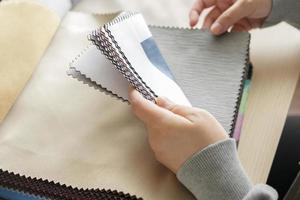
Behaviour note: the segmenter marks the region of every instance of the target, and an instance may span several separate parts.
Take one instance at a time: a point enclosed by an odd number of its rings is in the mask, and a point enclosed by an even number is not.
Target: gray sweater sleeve
[[[242,167],[237,154],[235,142],[233,139],[227,139],[214,144],[212,144],[196,154],[186,161],[177,173],[177,177],[184,186],[192,192],[197,199],[206,200],[212,200],[216,199],[221,200],[259,200],[274,200],[278,198],[276,191],[269,186],[261,184],[253,186]]]
[[[186,161],[177,173],[177,177],[185,187],[191,191],[197,199],[206,200],[212,200],[216,199],[220,200],[224,199],[237,200],[274,200],[278,199],[278,194],[274,189],[264,184],[252,185],[243,168],[239,160],[236,149],[235,142],[233,139],[227,139],[211,145],[196,154]],[[300,0],[273,0],[272,11],[270,15],[265,21],[264,26],[270,26],[278,23],[284,21],[300,29]]]
[[[264,24],[264,27],[273,25],[278,23],[282,21],[284,21],[294,26],[299,29],[300,27],[300,1],[298,0],[273,0],[272,10],[269,16],[266,20]]]

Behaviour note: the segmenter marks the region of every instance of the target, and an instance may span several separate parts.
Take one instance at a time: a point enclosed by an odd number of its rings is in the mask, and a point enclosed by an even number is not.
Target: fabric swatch
[[[27,0],[11,1],[5,1],[0,3],[0,25],[1,29],[0,34],[0,77],[0,122],[2,121],[29,79],[30,79],[31,75],[51,40],[59,24],[60,20],[57,14],[45,7],[33,1]]]
[[[68,11],[72,8],[72,1],[70,0],[37,0],[45,6],[50,9],[56,13],[61,17],[59,18],[63,18]]]
[[[51,43],[29,81],[0,127],[0,161],[0,168],[31,177],[41,178],[78,188],[101,189],[123,191],[144,199],[169,200],[194,199],[188,190],[178,182],[175,175],[156,160],[148,144],[146,131],[143,125],[132,113],[128,104],[112,98],[85,85],[78,81],[67,76],[66,71],[70,61],[76,57],[80,51],[85,49],[89,44],[86,36],[98,27],[113,19],[116,15],[108,15],[86,14],[78,12],[68,12],[62,22]]]
[[[155,101],[155,97],[164,95],[172,101],[181,105],[190,106],[191,104],[175,81],[167,75],[162,72],[169,71],[167,64],[155,66],[156,62],[155,63],[149,59],[149,52],[144,52],[150,50],[149,48],[144,48],[143,42],[152,38],[152,36],[143,17],[140,13],[130,12],[123,12],[111,21],[88,36],[91,41],[99,48],[106,58],[110,60],[116,68],[135,89],[141,93],[147,100]],[[156,50],[156,58],[159,54],[160,61],[164,59],[160,54],[158,48],[152,50]],[[154,39],[151,46],[155,45]],[[166,69],[161,70],[162,66]]]
[[[6,171],[0,170],[0,199],[3,198],[6,200],[43,200],[41,199],[48,200],[105,200],[142,200],[142,199],[128,193],[121,192],[116,190],[104,189],[90,189],[76,188],[71,186],[67,186],[59,183],[42,179],[32,178],[28,176],[21,176],[21,175]]]
[[[238,142],[240,138],[241,134],[241,130],[243,125],[244,120],[244,116],[246,109],[246,105],[249,93],[251,82],[251,81],[252,80],[248,79],[246,80],[245,80],[242,97],[241,99],[241,103],[240,104],[238,113],[234,130],[233,134],[233,138]]]
[[[94,47],[90,47],[79,56],[70,66],[73,69],[88,79],[86,83],[91,81],[106,89],[111,95],[115,95],[123,100],[127,100],[127,90],[129,83],[138,88],[132,81],[138,78],[132,78],[131,72],[124,72],[121,70],[127,66],[118,64],[121,62],[114,62],[115,58],[110,56],[111,48],[121,49],[127,60],[135,71],[143,83],[152,90],[160,96],[164,96],[172,100],[176,103],[180,102],[181,90],[172,89],[164,80],[175,80],[193,106],[199,107],[207,110],[213,114],[220,122],[228,133],[232,134],[236,120],[239,104],[242,94],[243,86],[249,64],[248,55],[250,37],[248,33],[234,33],[226,34],[220,37],[214,37],[210,33],[197,29],[183,29],[167,27],[161,27],[149,26],[150,31],[144,26],[144,22],[140,14],[122,14],[108,24],[112,26],[121,23],[125,21],[130,24],[123,24],[119,29],[115,26],[111,32],[105,33],[105,27],[98,29],[98,34],[103,36],[91,36],[93,41],[102,52],[102,54]],[[131,33],[133,38],[129,45],[124,43],[120,47],[114,46],[106,49],[106,43],[102,48],[101,37],[105,40],[106,35],[113,35],[120,34],[123,39],[115,38],[116,42],[122,41],[126,41],[125,36]],[[150,45],[153,50],[160,53],[144,52],[145,45],[137,45],[133,49],[131,45],[135,39],[141,41],[153,40]],[[135,26],[143,29],[145,33],[141,36],[129,31],[126,33],[124,26],[132,27],[135,22],[139,25]],[[145,60],[154,63],[153,65],[146,65],[140,64],[145,61],[133,61],[136,59]],[[157,69],[165,76],[160,76],[150,70]],[[148,95],[147,91],[139,91],[143,94],[144,93]],[[135,53],[135,49],[143,53]],[[114,43],[111,39],[107,43]],[[174,92],[180,95],[174,96]],[[101,40],[95,41],[97,37]],[[105,61],[106,58],[112,62]]]

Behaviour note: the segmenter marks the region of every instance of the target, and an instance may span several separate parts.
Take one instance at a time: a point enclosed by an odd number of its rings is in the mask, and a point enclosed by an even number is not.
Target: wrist
[[[220,199],[220,195],[222,195],[222,199],[242,199],[248,192],[251,189],[252,185],[249,179],[243,169],[237,155],[235,140],[231,139],[226,139],[208,146],[194,155],[184,163],[177,173],[177,177],[183,185],[189,189],[197,199]]]

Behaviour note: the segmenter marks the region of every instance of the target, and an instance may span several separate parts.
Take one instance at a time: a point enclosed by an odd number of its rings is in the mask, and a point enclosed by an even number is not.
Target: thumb
[[[234,4],[221,14],[213,24],[211,27],[211,32],[216,35],[218,35],[223,33],[226,31],[233,25],[238,21],[243,18],[250,14],[251,11],[247,3],[244,2],[246,1],[240,0],[239,0],[234,3]]]

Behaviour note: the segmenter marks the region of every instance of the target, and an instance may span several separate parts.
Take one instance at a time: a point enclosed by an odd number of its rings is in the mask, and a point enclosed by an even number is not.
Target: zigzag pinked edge
[[[27,194],[44,198],[59,200],[92,200],[117,200],[115,199],[122,200],[142,200],[142,199],[128,193],[121,192],[116,190],[94,189],[87,189],[69,186],[59,183],[60,182],[48,181],[47,179],[35,178],[29,177],[11,172],[0,169],[0,186],[4,188],[18,191]]]
[[[242,75],[240,81],[238,93],[237,98],[235,102],[234,112],[232,116],[232,120],[230,126],[231,127],[230,130],[229,136],[232,137],[233,137],[233,135],[237,118],[237,117],[239,110],[241,100],[244,87],[245,81],[247,77],[250,66],[250,57],[249,59],[250,53],[250,45],[251,35],[252,34],[248,33],[248,37],[246,43],[247,46],[245,47],[247,48],[246,53],[244,59],[244,66]]]
[[[77,69],[73,67],[70,67],[67,72],[67,75],[71,76],[72,78],[76,79],[84,84],[88,85],[88,86],[93,88],[109,96],[118,100],[120,100],[129,104],[129,101],[126,99],[122,97],[105,87],[104,87],[100,84],[99,84],[95,81],[88,77],[84,74],[82,74],[79,70],[75,70]]]
[[[111,62],[116,68],[126,79],[133,86],[147,99],[151,101],[155,102],[155,98],[157,96],[152,93],[154,93],[146,84],[133,68],[124,54],[121,50],[117,43],[117,42],[112,40],[113,44],[109,41],[109,37],[108,39],[105,34],[109,35],[103,27],[102,27],[91,33],[93,34],[88,35],[88,39],[93,42],[93,43],[102,53],[105,57],[111,61]],[[122,57],[119,57],[121,53]],[[116,47],[113,46],[114,43]]]

